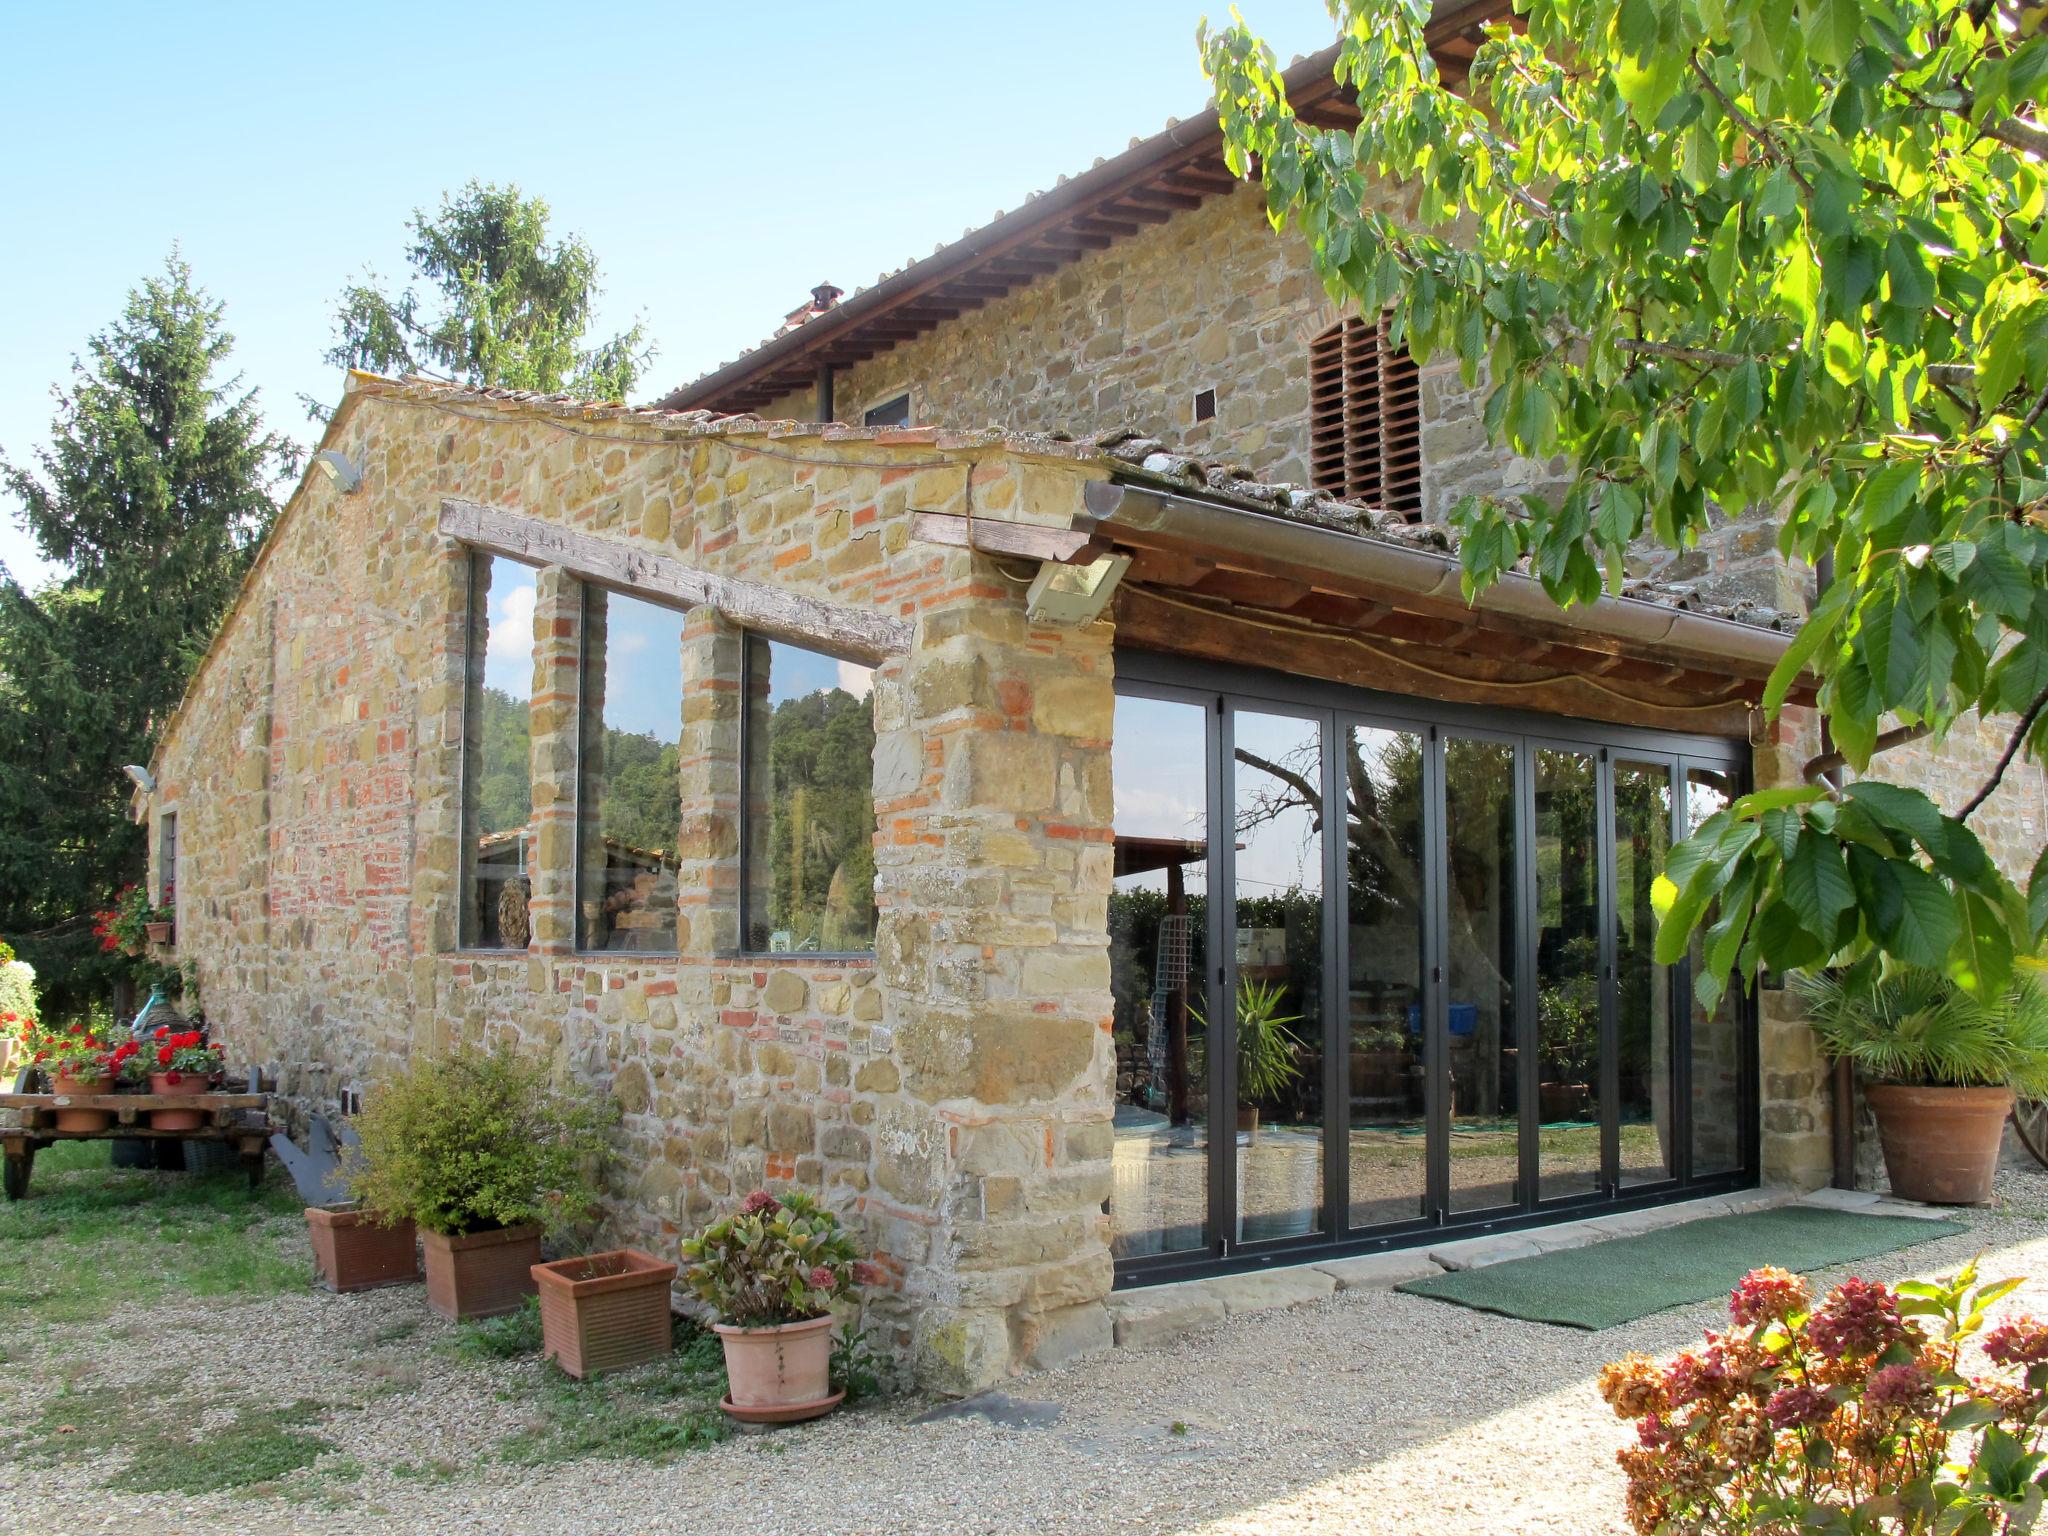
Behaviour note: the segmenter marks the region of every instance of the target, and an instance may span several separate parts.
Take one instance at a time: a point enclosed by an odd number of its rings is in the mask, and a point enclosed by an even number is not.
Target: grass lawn
[[[76,1323],[98,1318],[119,1301],[146,1302],[172,1296],[218,1298],[272,1294],[303,1288],[311,1281],[310,1258],[304,1253],[302,1205],[279,1174],[253,1195],[241,1170],[193,1176],[112,1169],[108,1142],[59,1142],[38,1154],[29,1199],[0,1205],[0,1338],[33,1323]]]

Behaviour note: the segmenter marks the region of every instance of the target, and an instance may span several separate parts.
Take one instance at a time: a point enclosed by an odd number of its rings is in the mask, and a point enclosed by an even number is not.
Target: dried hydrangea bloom
[[[2048,1326],[2030,1315],[2023,1314],[2003,1322],[1985,1336],[1983,1348],[1987,1357],[1997,1364],[2014,1367],[2048,1362]]]
[[[1775,1431],[1771,1422],[1752,1399],[1744,1398],[1736,1404],[1721,1423],[1718,1437],[1723,1450],[1739,1466],[1761,1461],[1770,1455],[1775,1445]]]
[[[1834,1289],[1805,1325],[1804,1335],[1809,1347],[1826,1359],[1874,1355],[1910,1335],[1900,1316],[1896,1297],[1886,1286],[1852,1277]]]
[[[1765,1266],[1752,1271],[1730,1293],[1730,1315],[1738,1325],[1751,1326],[1771,1321],[1783,1321],[1792,1315],[1808,1311],[1812,1299],[1804,1278],[1777,1267]]]
[[[1935,1404],[1935,1388],[1925,1372],[1917,1364],[1901,1363],[1883,1367],[1872,1374],[1864,1391],[1863,1402],[1866,1409],[1903,1415],[1924,1416]]]
[[[750,1216],[767,1212],[773,1212],[780,1209],[780,1203],[765,1190],[756,1190],[745,1198],[740,1208],[743,1215]]]
[[[1765,1405],[1764,1412],[1772,1424],[1780,1429],[1795,1429],[1823,1421],[1832,1416],[1836,1405],[1830,1397],[1802,1383],[1794,1383],[1778,1388]]]
[[[1648,1415],[1662,1413],[1669,1405],[1660,1369],[1652,1359],[1640,1353],[1631,1353],[1604,1367],[1598,1381],[1599,1394],[1623,1419],[1639,1419]]]

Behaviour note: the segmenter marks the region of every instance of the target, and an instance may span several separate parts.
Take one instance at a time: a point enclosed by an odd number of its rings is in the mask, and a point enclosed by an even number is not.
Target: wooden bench
[[[4,1153],[4,1191],[7,1201],[17,1201],[26,1195],[37,1151],[62,1140],[138,1139],[228,1143],[238,1151],[252,1191],[260,1186],[264,1172],[264,1157],[271,1132],[267,1094],[210,1092],[191,1094],[72,1094],[0,1093],[0,1110],[13,1111],[15,1124],[0,1127],[0,1153]],[[94,1131],[70,1131],[55,1129],[55,1112],[61,1109],[97,1109],[112,1112],[112,1124]],[[188,1130],[158,1130],[147,1124],[147,1112],[156,1109],[196,1109],[208,1112],[205,1125]]]

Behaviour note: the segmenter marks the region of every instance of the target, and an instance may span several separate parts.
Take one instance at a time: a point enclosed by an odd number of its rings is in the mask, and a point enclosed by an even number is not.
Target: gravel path
[[[1354,1292],[1294,1310],[1243,1316],[1149,1351],[1122,1351],[1009,1384],[1014,1396],[1060,1409],[1051,1427],[1013,1429],[972,1416],[915,1424],[928,1402],[900,1399],[793,1431],[737,1438],[663,1463],[591,1460],[533,1468],[486,1463],[490,1450],[529,1413],[532,1364],[456,1364],[430,1348],[446,1326],[427,1316],[416,1291],[350,1297],[292,1296],[195,1314],[217,1343],[186,1385],[233,1400],[258,1391],[277,1404],[310,1397],[331,1405],[318,1430],[364,1469],[318,1497],[132,1495],[98,1490],[80,1473],[0,1461],[0,1531],[296,1532],[715,1533],[1068,1533],[1401,1533],[1439,1531],[1605,1536],[1622,1530],[1615,1452],[1626,1434],[1591,1391],[1600,1365],[1632,1348],[1667,1355],[1726,1315],[1711,1303],[1596,1334],[1510,1321],[1415,1297]],[[1972,1232],[1857,1265],[1857,1273],[1888,1280],[1948,1270],[1982,1250],[1987,1274],[2039,1273],[2010,1304],[2048,1314],[2048,1175],[2009,1171],[1995,1206],[1967,1214]],[[0,1423],[31,1423],[63,1382],[146,1388],[163,1367],[82,1330],[53,1329],[36,1342],[16,1341],[0,1381]],[[440,1482],[393,1477],[393,1466],[439,1461],[455,1474]],[[134,1333],[135,1319],[114,1319],[113,1334]]]

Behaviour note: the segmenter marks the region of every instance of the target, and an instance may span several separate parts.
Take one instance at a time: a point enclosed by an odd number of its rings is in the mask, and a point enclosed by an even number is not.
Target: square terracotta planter
[[[678,1268],[637,1250],[623,1249],[534,1265],[531,1274],[539,1289],[544,1336],[544,1356],[553,1359],[567,1374],[580,1379],[645,1363],[666,1356],[671,1350],[670,1288]]]
[[[537,1290],[531,1271],[541,1258],[541,1228],[535,1224],[452,1236],[421,1230],[429,1307],[447,1318],[460,1319],[498,1315],[516,1310]]]
[[[332,1292],[343,1293],[417,1281],[420,1277],[415,1226],[409,1219],[386,1227],[355,1206],[307,1207],[305,1212],[320,1285]]]

